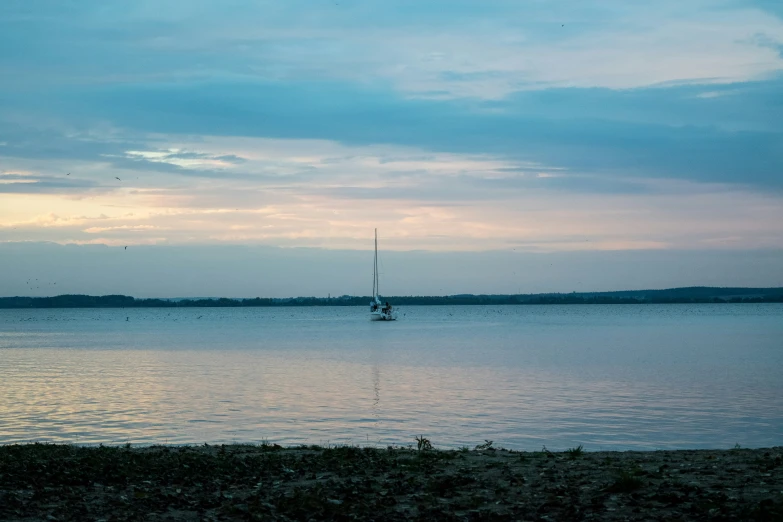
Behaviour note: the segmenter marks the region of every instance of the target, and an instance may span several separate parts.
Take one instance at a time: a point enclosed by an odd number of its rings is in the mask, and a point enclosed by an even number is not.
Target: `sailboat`
[[[375,251],[373,275],[373,299],[370,304],[370,319],[373,321],[392,321],[397,319],[397,312],[388,302],[384,303],[380,300],[379,291],[378,251],[378,247],[377,228],[375,230]]]

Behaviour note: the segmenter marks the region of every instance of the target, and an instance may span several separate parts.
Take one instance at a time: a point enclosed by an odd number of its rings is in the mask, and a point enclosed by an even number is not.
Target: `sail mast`
[[[373,289],[372,293],[373,301],[375,300],[376,294],[376,283],[377,261],[377,229],[375,229],[376,238],[375,241],[376,246],[375,253],[373,268]]]
[[[375,246],[374,269],[374,297],[377,301],[378,294],[380,293],[379,288],[378,260],[377,247],[377,227],[375,230]]]

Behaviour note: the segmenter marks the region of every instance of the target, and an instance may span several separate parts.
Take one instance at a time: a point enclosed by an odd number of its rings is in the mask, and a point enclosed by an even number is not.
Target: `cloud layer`
[[[0,165],[0,241],[125,244],[255,244],[366,249],[372,228],[382,228],[388,249],[552,251],[651,249],[726,249],[783,248],[783,12],[776,2],[735,0],[655,3],[602,2],[600,8],[573,1],[539,3],[446,1],[228,2],[143,1],[112,5],[90,1],[67,6],[53,1],[7,2],[0,7]]]

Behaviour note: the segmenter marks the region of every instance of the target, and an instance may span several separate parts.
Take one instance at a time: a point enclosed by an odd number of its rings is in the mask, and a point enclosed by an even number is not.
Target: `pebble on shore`
[[[783,448],[635,452],[590,452],[579,449],[563,452],[521,452],[493,449],[434,450],[409,448],[309,447],[285,448],[275,445],[112,447],[84,447],[64,445],[33,444],[0,446],[0,519],[9,521],[52,520],[377,520],[674,520],[783,520]]]

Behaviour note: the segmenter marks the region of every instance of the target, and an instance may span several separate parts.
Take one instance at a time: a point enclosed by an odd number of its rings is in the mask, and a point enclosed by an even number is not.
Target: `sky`
[[[506,293],[690,286],[783,286],[783,3],[776,0],[603,1],[485,0],[287,0],[137,0],[133,2],[6,0],[0,3],[0,260],[0,295],[53,295],[61,291],[159,296],[272,296],[370,293],[374,227],[379,231],[388,294]],[[49,281],[50,287],[27,284],[30,278]]]

